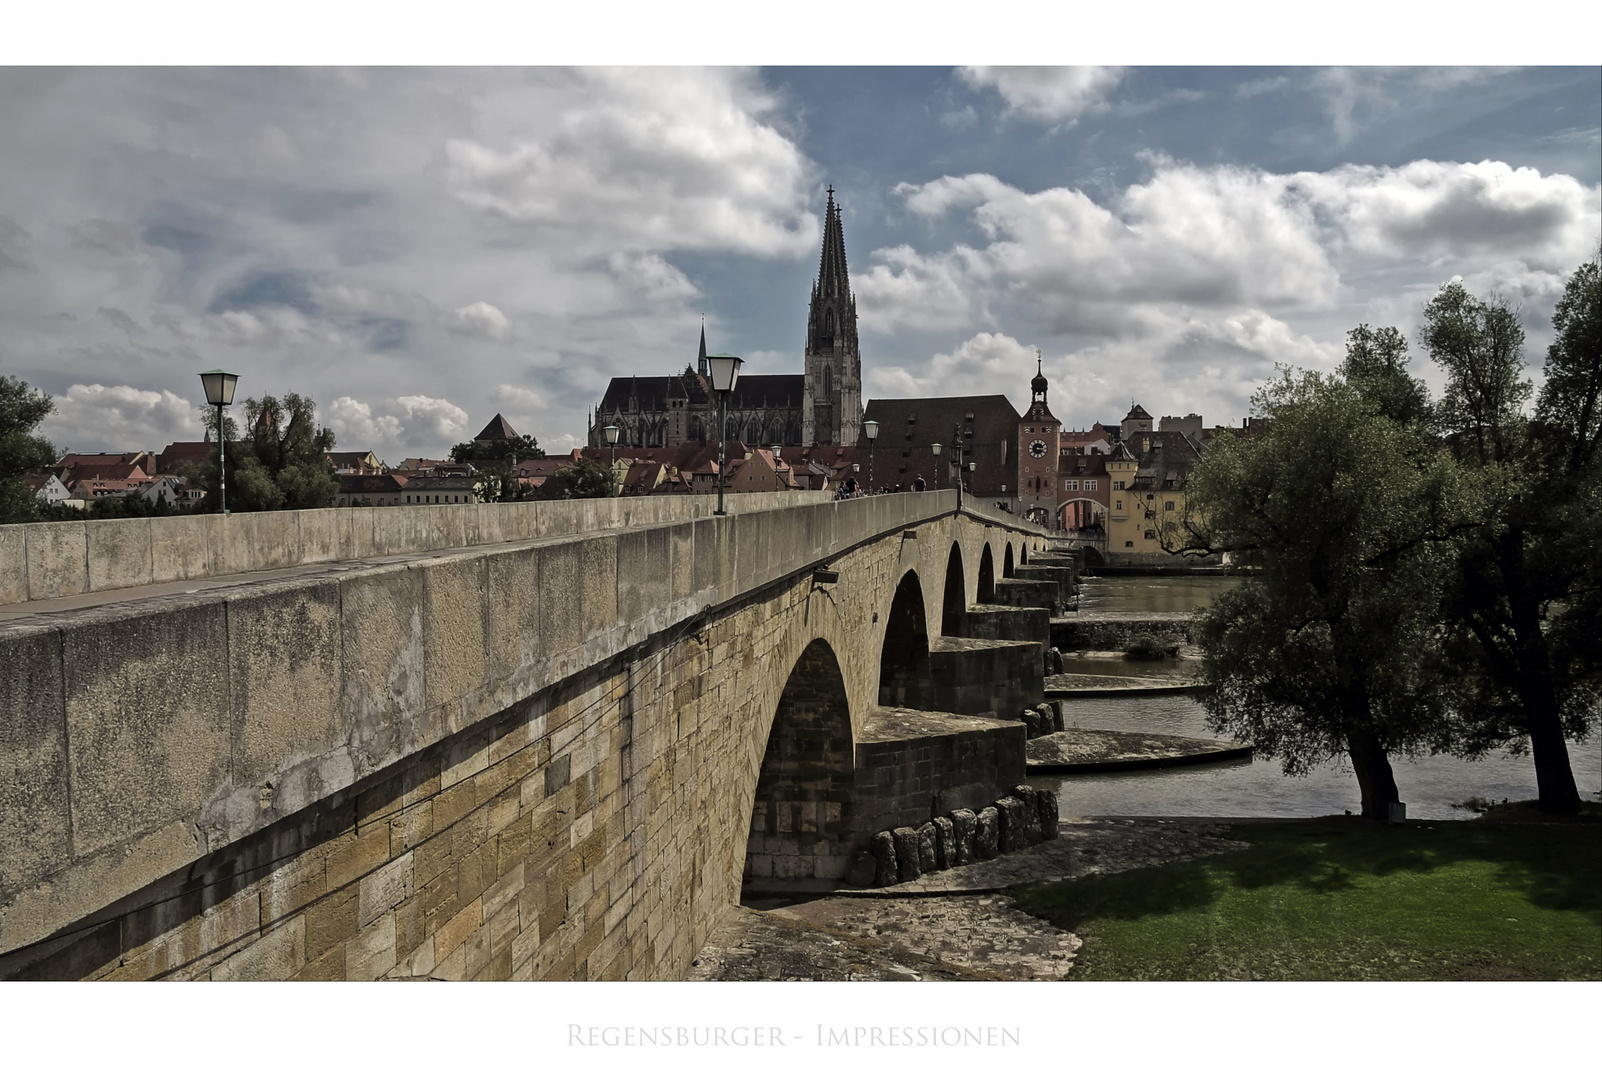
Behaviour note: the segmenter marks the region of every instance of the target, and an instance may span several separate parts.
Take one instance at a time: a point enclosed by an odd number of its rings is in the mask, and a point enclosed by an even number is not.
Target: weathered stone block
[[[26,570],[26,535],[30,526],[21,524],[0,525],[0,568],[5,568],[0,574],[0,604],[20,603],[28,599],[28,580]]]
[[[467,558],[425,564],[423,571],[425,605],[424,642],[424,679],[425,709],[441,705],[455,706],[484,685],[486,646],[486,571],[484,558]]]
[[[148,584],[152,581],[151,518],[134,518],[121,520],[103,520],[86,523],[86,543],[89,592],[125,588]]]
[[[72,853],[68,791],[68,751],[61,660],[61,638],[53,628],[0,628],[0,718],[0,828],[0,908],[4,908],[15,891],[44,877],[70,860]]]
[[[182,820],[192,821],[197,811],[229,778],[231,757],[227,697],[225,605],[218,603],[190,603],[149,614],[90,619],[63,627],[66,712],[73,806],[74,852],[79,856]],[[168,865],[151,874],[152,879],[177,867]]]
[[[942,868],[939,859],[939,833],[933,822],[926,822],[918,828],[919,864],[924,872],[932,872]]]
[[[974,851],[974,841],[977,822],[977,816],[973,810],[959,807],[951,812],[950,819],[952,823],[955,852],[954,865],[963,865],[972,861],[976,857]]]
[[[891,885],[899,881],[899,866],[893,834],[887,830],[875,834],[871,842],[871,850],[875,863],[874,885],[880,887]]]
[[[998,839],[998,850],[1003,853],[1015,851],[1025,846],[1023,806],[1015,796],[1006,796],[997,800],[994,805],[998,815],[999,834]]]
[[[293,978],[305,965],[305,918],[296,918],[266,934],[239,952],[229,957],[211,969],[211,981],[281,981]]]
[[[1041,838],[1041,827],[1036,808],[1035,790],[1023,784],[1013,788],[1013,797],[1017,799],[1020,805],[1021,823],[1023,830],[1023,847],[1039,843]]]
[[[208,549],[209,530],[204,516],[187,514],[178,516],[150,519],[152,563],[152,580],[157,583],[206,577],[211,574],[211,561]]]
[[[910,881],[918,879],[922,874],[920,845],[917,830],[907,827],[901,827],[892,831],[900,881]]]
[[[1048,789],[1034,789],[1034,795],[1036,816],[1039,822],[1042,839],[1048,841],[1059,837],[1059,809],[1058,792]]]
[[[424,640],[423,586],[420,572],[410,569],[392,569],[360,573],[344,578],[341,585],[343,711],[352,723],[351,748],[358,775],[362,777],[399,758],[423,732]]]
[[[995,858],[1000,851],[1000,816],[996,806],[987,806],[977,812],[973,840],[973,852],[975,860],[986,860]]]
[[[343,742],[344,724],[340,707],[341,623],[339,586],[332,581],[314,585],[266,587],[231,597],[227,605],[231,699],[232,775],[236,784],[249,784],[274,775],[296,762],[334,750]],[[339,787],[331,775],[328,791],[309,792],[307,803]],[[298,810],[300,805],[277,805],[279,812]]]
[[[937,840],[936,861],[937,868],[945,869],[958,865],[956,847],[954,824],[948,817],[937,817],[933,822],[938,834]]]
[[[87,561],[87,521],[37,523],[28,525],[26,533],[26,552],[28,597],[35,600],[52,597],[74,595],[87,591],[89,584]]]

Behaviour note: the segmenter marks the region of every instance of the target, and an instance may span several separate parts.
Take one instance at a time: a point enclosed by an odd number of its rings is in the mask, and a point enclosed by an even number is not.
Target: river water
[[[1057,786],[1063,816],[1217,816],[1302,817],[1360,811],[1359,788],[1344,757],[1320,767],[1304,778],[1285,776],[1279,763],[1258,757],[1254,760],[1121,773],[1078,776],[1030,776],[1032,786]],[[1478,761],[1436,756],[1392,761],[1398,787],[1409,817],[1437,819],[1473,818],[1475,813],[1451,805],[1475,797],[1495,802],[1534,799],[1537,794],[1532,759],[1499,751]],[[1094,698],[1066,702],[1065,721],[1069,727],[1144,732],[1208,738],[1221,737],[1207,728],[1201,706],[1186,696]],[[1081,586],[1080,610],[1186,611],[1233,585],[1232,579],[1132,577],[1087,579]],[[1602,738],[1593,737],[1584,744],[1569,743],[1571,765],[1583,798],[1597,799],[1602,788]],[[1099,660],[1078,660],[1065,656],[1071,671],[1093,674],[1158,674],[1162,666]]]

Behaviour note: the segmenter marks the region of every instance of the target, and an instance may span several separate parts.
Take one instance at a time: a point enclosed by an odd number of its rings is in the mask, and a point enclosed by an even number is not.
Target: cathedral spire
[[[850,297],[849,281],[839,209],[833,198],[834,190],[831,185],[827,189],[827,200],[824,233],[817,287],[818,294],[822,296]]]
[[[705,318],[703,314],[697,372],[704,378],[710,378],[710,372],[705,339]]]

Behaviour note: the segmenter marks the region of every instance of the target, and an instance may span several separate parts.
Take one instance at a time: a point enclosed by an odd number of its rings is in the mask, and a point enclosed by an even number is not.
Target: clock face
[[[1029,445],[1029,452],[1031,456],[1038,459],[1044,457],[1047,447],[1044,441],[1036,439]]]

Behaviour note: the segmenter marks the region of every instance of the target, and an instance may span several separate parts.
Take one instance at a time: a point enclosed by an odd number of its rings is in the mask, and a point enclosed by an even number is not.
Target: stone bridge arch
[[[1010,539],[1005,546],[1005,550],[1003,562],[1002,578],[1012,578],[1014,575],[1015,566],[1013,550],[1013,546]]]
[[[965,636],[966,623],[967,595],[961,546],[959,542],[953,541],[947,559],[944,591],[941,610],[942,615],[940,632],[942,636],[958,637]]]
[[[930,670],[929,647],[925,599],[920,578],[916,570],[908,570],[900,577],[889,610],[880,654],[878,700],[879,705],[917,709],[923,707],[923,689],[928,683]]]
[[[803,650],[792,669],[775,707],[755,785],[745,855],[745,878],[840,878],[850,853],[845,828],[852,819],[854,772],[854,744],[849,696],[835,651],[824,638],[816,638]]]
[[[980,604],[995,604],[995,569],[991,543],[987,541],[983,546],[976,585],[976,602]]]

